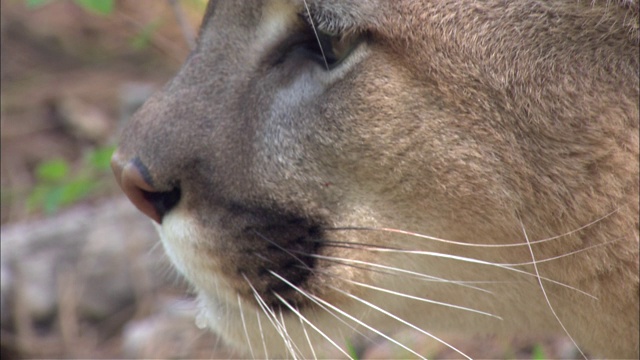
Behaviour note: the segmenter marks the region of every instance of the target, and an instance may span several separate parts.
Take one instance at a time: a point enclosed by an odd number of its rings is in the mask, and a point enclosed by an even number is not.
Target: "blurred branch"
[[[191,50],[195,47],[195,35],[193,29],[187,20],[185,15],[180,5],[177,0],[168,0],[171,7],[185,39]]]

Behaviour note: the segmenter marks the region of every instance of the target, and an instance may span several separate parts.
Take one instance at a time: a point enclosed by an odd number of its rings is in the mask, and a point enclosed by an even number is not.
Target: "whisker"
[[[237,294],[237,299],[241,317],[242,324],[244,332],[249,348],[249,349],[252,359],[256,359],[251,341],[248,332],[246,323],[243,309],[241,300],[239,294]]]
[[[153,254],[153,252],[158,250],[161,251],[165,251],[163,250],[159,250],[158,248],[162,247],[162,241],[158,241],[149,248],[147,252],[147,255],[149,255]]]
[[[384,249],[397,250],[401,250],[401,248],[387,246],[368,244],[369,243],[346,241],[339,241],[333,240],[319,239],[317,240],[309,240],[311,241],[319,243],[325,246],[329,246],[337,248],[354,249],[360,249],[365,250],[373,248]]]
[[[603,243],[594,245],[581,249],[570,252],[560,255],[540,260],[537,260],[534,262],[538,264],[555,260],[573,255],[589,250],[596,248],[605,246],[619,241],[623,239],[622,237],[620,238]],[[534,265],[533,261],[530,262],[516,263],[509,264],[505,263],[501,263],[502,265],[509,266],[515,266]]]
[[[527,245],[531,244],[535,244],[547,241],[549,241],[568,236],[576,233],[594,225],[599,222],[609,217],[618,212],[622,208],[618,207],[618,208],[593,221],[575,229],[562,234],[547,238],[533,241],[527,243]]]
[[[259,237],[275,246],[279,249],[291,256],[301,264],[303,264],[301,268],[312,272],[313,273],[317,272],[289,250],[283,247],[277,243],[266,236],[265,236],[259,232],[254,230],[254,231]],[[341,322],[352,329],[354,332],[358,333],[364,337],[369,338],[364,334],[359,331],[329,310],[320,304],[317,304],[322,308]],[[298,253],[306,256],[308,254],[298,252]]]
[[[256,231],[255,233],[264,240],[269,242],[278,248],[291,256],[303,265],[301,268],[314,272],[318,272],[307,265],[305,262],[288,250],[267,237]],[[331,315],[344,324],[349,327],[355,332],[370,340],[372,340],[368,336],[364,334],[355,328],[333,313],[333,312],[326,308],[321,304],[316,304],[321,307]],[[298,253],[308,257],[308,254],[299,252]],[[362,269],[373,271],[365,267],[362,267]]]
[[[323,230],[330,231],[348,231],[352,230],[357,231],[381,231],[401,234],[449,244],[470,247],[499,248],[503,248],[525,246],[529,245],[523,242],[504,244],[478,244],[449,240],[409,231],[385,227],[366,227],[348,226],[346,227],[333,227],[323,228]],[[587,224],[575,229],[562,234],[547,238],[536,240],[532,240],[529,244],[538,244],[554,240],[571,235],[592,226],[621,210],[618,208],[605,215]]]
[[[307,293],[281,276],[274,272],[270,272],[275,276],[293,288],[312,301],[316,303],[321,302],[321,303],[357,323],[399,346],[417,356],[423,359],[427,359],[415,351],[409,348],[405,345],[385,334],[371,326],[363,322],[363,321],[344,311],[317,296]],[[351,358],[351,356],[344,351],[341,347],[337,346],[334,342],[330,340],[333,345],[335,346],[348,357]]]
[[[268,359],[269,357],[267,349],[266,342],[264,336],[264,332],[261,324],[260,315],[257,311],[256,313],[257,321],[260,334],[263,346],[265,357],[266,358]]]
[[[331,240],[317,241],[329,246],[351,249],[360,249],[376,251],[402,252],[414,251],[416,250],[410,250],[394,247],[374,245],[358,242],[336,241]],[[585,248],[570,252],[561,255],[540,260],[536,260],[537,263],[542,263],[558,259],[596,248],[612,244],[623,239],[623,237],[603,243],[590,246]],[[531,265],[533,262],[523,262],[521,263],[494,263],[494,264],[506,266],[516,266]]]
[[[283,325],[279,322],[277,317],[273,311],[266,303],[259,294],[255,288],[251,283],[246,276],[243,275],[252,290],[253,293],[256,300],[266,316],[282,339],[283,339],[285,346],[292,356],[297,359],[296,354],[290,342],[290,338],[288,334],[284,332]]]
[[[444,279],[429,275],[404,269],[385,265],[368,262],[360,260],[327,256],[315,254],[308,254],[308,256],[330,261],[345,263],[345,265],[350,265],[347,263],[354,263],[374,267],[381,268],[392,271],[410,275],[414,276],[418,278],[423,278],[432,281],[456,284],[457,285],[492,294],[494,294],[490,291],[479,287],[469,285],[461,281]]]
[[[452,345],[430,333],[395,315],[385,310],[374,304],[367,301],[336,287],[328,285],[333,289],[370,307],[414,329],[422,333],[444,345],[468,359],[471,360],[471,358],[461,351]]]
[[[342,279],[359,286],[387,293],[398,296],[429,303],[439,305],[471,312],[503,320],[502,317],[486,312],[479,310],[475,309],[438,301],[411,295],[375,286],[347,279]]]
[[[373,340],[368,336],[357,329],[350,324],[345,321],[334,313],[329,309],[328,309],[321,304],[316,302],[316,305],[320,306],[320,307],[339,321],[350,328],[353,332],[358,334],[362,336],[364,338],[368,340],[373,342]],[[303,269],[311,270],[317,273],[322,271],[320,271],[311,269],[310,267],[305,264],[304,263]],[[365,267],[359,267],[363,269],[371,271],[373,271]],[[389,274],[391,273],[384,272],[382,273]],[[273,274],[272,270],[270,272]],[[327,272],[322,272],[323,273],[327,274],[325,273]],[[394,275],[396,274],[392,274],[390,275]]]
[[[359,269],[375,273],[387,275],[391,276],[403,276],[407,275],[413,278],[417,278],[422,281],[441,282],[448,282],[456,280],[446,280],[436,277],[430,276],[432,277],[426,279],[427,275],[421,274],[416,275],[407,270],[405,272],[403,275],[398,274],[397,272],[402,272],[403,269],[396,270],[396,272],[376,268],[374,270],[370,267],[374,265],[364,266],[366,265],[349,264],[339,261],[324,259],[330,261],[337,262],[355,269]],[[458,283],[463,284],[473,284],[498,283],[498,281],[455,281]],[[300,252],[301,255],[307,256],[311,256],[311,254],[305,253]],[[316,273],[320,271],[317,269],[312,270]],[[309,269],[308,266],[303,269]]]
[[[587,359],[586,355],[583,352],[568,331],[556,313],[551,303],[547,294],[544,286],[541,279],[537,265],[534,253],[531,246],[528,246],[531,255],[535,272],[538,282],[548,306],[555,318],[562,328],[565,333],[569,338],[585,360]],[[524,224],[520,218],[520,222],[525,239],[528,245],[529,243],[528,236],[525,229]]]
[[[254,292],[254,296],[258,302],[261,308],[267,317],[267,318],[275,328],[277,332],[283,340],[285,346],[291,355],[296,359],[296,355],[289,341],[288,334],[285,334],[280,323],[277,318],[275,314],[264,301],[257,292]]]
[[[494,263],[481,260],[454,255],[427,251],[406,250],[384,249],[373,248],[372,251],[388,252],[431,256],[478,264],[496,267],[529,276],[537,277],[535,276],[537,275],[526,271],[504,265]],[[539,277],[543,280],[570,289],[597,300],[597,297],[577,288],[546,277]],[[319,255],[311,254],[308,256],[314,256],[320,258],[331,260],[332,259],[339,261],[362,263],[373,266],[379,266],[384,267],[384,265],[374,264],[361,261],[343,258],[335,258]],[[441,279],[445,282],[449,282],[487,292],[492,293],[490,291],[455,281]],[[392,271],[394,269],[397,271],[418,274],[407,270],[389,267]],[[428,277],[425,273],[420,275]]]
[[[298,308],[296,306],[296,310],[294,313],[299,316],[298,317],[302,328],[306,339],[310,348],[313,358],[317,360],[318,359],[314,349],[314,347],[311,341],[304,322],[302,319]]]
[[[317,332],[333,345],[337,349],[350,358],[350,355],[346,352],[327,335],[323,331],[318,328],[305,317],[296,309],[278,294],[274,292],[274,294],[279,300],[299,317],[303,321],[313,328]],[[302,291],[296,288],[298,290],[302,292],[306,296]]]
[[[302,268],[308,270],[312,272],[318,272],[310,267],[302,260],[298,257],[291,251],[283,247],[274,241],[259,232],[254,230],[257,235],[264,240],[272,244],[284,252],[291,256],[296,260],[302,264]],[[326,311],[333,316],[338,320],[350,328],[355,332],[361,335],[365,338],[371,340],[368,336],[364,334],[352,326],[336,315],[331,311],[320,304],[316,304],[321,307]],[[297,252],[298,253],[307,256],[308,254]],[[370,271],[372,270],[364,267],[362,268]]]
[[[307,13],[308,15],[309,22],[311,26],[318,43],[323,59],[326,69],[329,70],[329,66],[320,39],[315,25],[312,18],[311,13],[306,0],[303,0],[304,5]]]
[[[255,230],[254,229],[254,233],[264,240],[275,246],[279,249],[292,257],[303,265],[305,269],[312,271],[314,270],[308,266],[304,261],[295,255],[289,250],[283,247],[276,242],[265,236],[259,232]],[[272,263],[274,262],[270,260]]]
[[[286,330],[286,325],[281,307],[279,307],[280,323],[282,326],[284,333],[287,334],[287,337],[289,339],[290,345],[291,345],[296,348],[297,351],[302,354],[302,352],[292,340],[290,336],[288,334],[289,334],[287,328]],[[292,354],[294,357],[294,359],[297,359],[296,355],[293,351]]]

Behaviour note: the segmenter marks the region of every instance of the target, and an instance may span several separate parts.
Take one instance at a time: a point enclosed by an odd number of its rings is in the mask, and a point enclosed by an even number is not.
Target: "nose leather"
[[[117,182],[125,194],[134,205],[144,214],[156,222],[162,224],[162,216],[150,200],[148,200],[149,194],[160,192],[155,188],[144,178],[143,173],[144,170],[139,167],[143,166],[140,162],[133,159],[123,159],[122,155],[117,152],[113,155],[111,162],[111,166]]]

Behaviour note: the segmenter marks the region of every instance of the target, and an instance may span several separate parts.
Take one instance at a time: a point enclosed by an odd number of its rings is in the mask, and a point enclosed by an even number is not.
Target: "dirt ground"
[[[73,169],[80,172],[86,152],[113,144],[120,124],[132,99],[147,94],[149,89],[157,88],[171,77],[188,53],[188,46],[168,2],[157,0],[118,0],[115,12],[107,16],[90,14],[69,1],[54,1],[40,8],[28,9],[23,0],[2,0],[0,4],[1,28],[1,188],[2,192],[1,221],[3,225],[48,216],[40,208],[30,209],[27,202],[39,182],[36,171],[40,163],[62,158]],[[537,345],[550,349],[565,346],[562,341],[554,338],[516,339],[505,342],[490,338],[463,340],[467,349],[490,348],[482,353],[489,357],[507,356],[504,349],[509,348],[509,356],[531,358]],[[109,172],[99,173],[104,181],[104,187],[77,201],[89,203],[120,193]],[[94,357],[113,358],[120,356],[118,335],[102,340],[101,345],[92,353]],[[181,0],[189,21],[195,29],[199,22],[204,1]],[[39,355],[43,357],[69,357],[63,353],[40,349]],[[11,337],[3,333],[3,360],[9,353]],[[382,357],[388,354],[382,345],[376,354]],[[53,333],[51,342],[59,341]],[[554,353],[548,349],[547,356]]]

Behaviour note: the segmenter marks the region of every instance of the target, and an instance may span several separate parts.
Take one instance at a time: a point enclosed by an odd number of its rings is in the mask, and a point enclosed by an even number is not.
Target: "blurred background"
[[[109,162],[120,127],[146,98],[171,77],[189,52],[189,41],[199,24],[206,5],[206,0],[2,0],[0,4],[1,28],[1,246],[1,336],[2,358],[126,358],[229,357],[225,350],[215,346],[217,339],[195,327],[193,320],[193,302],[188,290],[168,265],[154,230],[122,197],[110,171]]]
[[[205,0],[160,1],[146,0],[2,0],[1,4],[2,162],[2,223],[48,215],[63,207],[99,194],[107,194],[113,183],[102,178],[118,127],[153,90],[164,83],[176,70],[188,53],[189,47],[178,23],[174,9],[178,9],[182,19],[193,33],[196,29],[205,6]]]
[[[145,99],[173,75],[187,55],[206,5],[206,0],[0,0],[1,88],[0,109],[1,127],[1,358],[227,358],[240,356],[230,351],[213,335],[194,326],[195,305],[190,290],[171,268],[150,222],[136,211],[120,193],[108,166],[120,128]],[[551,337],[502,339],[491,337],[464,339],[451,333],[447,338],[464,351],[485,358],[509,357],[542,359],[577,355],[568,341]],[[460,355],[411,332],[396,335],[417,350],[436,358],[455,358]],[[366,343],[353,340],[362,358],[405,358],[411,355],[381,341]],[[327,349],[323,356],[337,357],[340,353]]]

